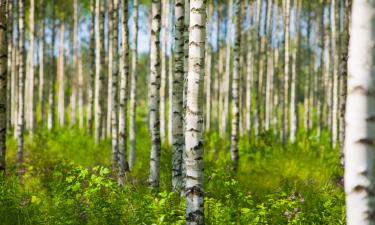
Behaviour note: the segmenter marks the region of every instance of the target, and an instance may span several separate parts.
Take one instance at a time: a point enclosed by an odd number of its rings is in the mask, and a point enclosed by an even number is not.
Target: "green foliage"
[[[105,140],[96,147],[93,140],[82,131],[71,129],[58,129],[52,132],[40,131],[25,138],[25,166],[26,170],[22,186],[17,180],[14,162],[16,142],[9,137],[7,145],[8,149],[8,174],[0,177],[0,216],[3,224],[185,224],[185,199],[179,195],[170,191],[171,181],[171,150],[169,146],[163,145],[161,157],[161,186],[159,192],[149,190],[147,183],[149,164],[149,148],[150,144],[148,132],[143,120],[145,115],[139,113],[137,120],[137,157],[134,170],[127,174],[127,185],[123,188],[118,188],[115,176],[110,169],[110,140]],[[328,136],[325,132],[321,141],[315,139],[313,134],[299,134],[295,144],[289,144],[287,148],[274,140],[273,131],[260,134],[256,141],[254,136],[240,139],[240,165],[236,173],[232,169],[229,154],[229,140],[221,138],[217,133],[206,133],[205,138],[205,224],[345,224],[344,195],[340,180],[343,172],[339,163],[339,152],[329,147]]]

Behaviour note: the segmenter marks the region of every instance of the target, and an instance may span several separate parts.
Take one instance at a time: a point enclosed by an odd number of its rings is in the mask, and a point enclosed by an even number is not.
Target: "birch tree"
[[[6,12],[7,18],[7,70],[7,83],[6,88],[7,92],[6,99],[6,119],[7,117],[6,124],[6,129],[8,133],[11,129],[12,123],[11,113],[12,107],[11,108],[13,98],[11,94],[12,90],[11,89],[11,82],[12,78],[13,66],[14,61],[12,61],[13,59],[14,46],[13,45],[13,22],[14,18],[13,13],[13,1],[8,0],[7,3],[7,14]]]
[[[297,60],[298,48],[300,36],[299,31],[300,33],[300,21],[301,1],[297,0],[295,4],[296,6],[296,20],[295,24],[296,30],[295,39],[295,43],[292,54],[293,64],[292,70],[291,85],[291,92],[290,113],[291,113],[290,120],[290,140],[293,144],[295,142],[295,138],[297,130],[297,98],[296,100],[297,92]]]
[[[228,120],[229,112],[229,101],[230,93],[229,95],[230,87],[230,73],[231,51],[231,36],[227,34],[226,41],[226,49],[225,74],[223,80],[223,101],[223,107],[221,125],[221,135],[224,135],[227,131]],[[231,33],[231,28],[233,21],[233,14],[232,10],[233,6],[233,0],[228,0],[228,16],[227,29],[227,33]]]
[[[24,101],[25,85],[24,86],[26,72],[25,55],[25,44],[24,46],[25,38],[25,13],[24,15],[25,7],[25,0],[19,0],[18,10],[19,10],[18,14],[19,32],[19,70],[18,89],[19,93],[18,94],[18,102],[17,137],[17,163],[19,171],[18,170],[20,179],[23,173],[21,168],[23,161],[23,157],[24,141],[23,137],[24,129],[24,121],[25,105]]]
[[[204,224],[203,195],[203,147],[202,128],[203,124],[201,99],[202,81],[204,76],[205,40],[206,36],[205,32],[206,20],[206,0],[193,0],[190,4],[189,48],[189,64],[187,84],[186,126],[185,131],[186,157],[186,185],[185,189],[186,195],[186,223],[191,225],[196,224]]]
[[[34,128],[35,121],[35,117],[34,112],[35,112],[34,95],[34,86],[35,80],[34,75],[34,66],[35,62],[34,61],[35,39],[35,0],[30,0],[29,27],[29,47],[28,51],[29,55],[28,68],[27,74],[29,83],[28,84],[28,91],[27,96],[28,100],[27,107],[28,105],[27,114],[28,128],[30,132],[33,132]]]
[[[8,23],[6,15],[7,15],[7,0],[0,0],[0,109],[1,107],[0,116],[0,172],[5,171],[6,165],[5,159],[6,155],[6,123],[7,119],[6,115],[7,99],[7,84],[8,50],[7,35],[8,37],[7,28],[7,23]]]
[[[78,88],[77,81],[78,81],[77,76],[79,74],[79,70],[78,53],[79,55],[78,48],[78,0],[74,0],[73,3],[73,72],[74,70],[71,80],[72,86],[71,84],[72,91],[71,95],[70,108],[71,112],[70,113],[70,126],[74,126],[76,122],[76,104]]]
[[[166,98],[167,64],[167,57],[166,53],[167,49],[167,39],[169,23],[169,0],[162,0],[162,16],[161,45],[161,72],[160,95],[160,132],[161,140],[164,141],[166,140],[166,125],[165,118],[166,102]]]
[[[56,63],[54,55],[55,41],[55,26],[54,22],[55,18],[55,8],[54,3],[55,5],[55,0],[52,0],[51,4],[52,6],[52,30],[51,45],[52,67],[49,84],[49,90],[48,99],[49,103],[48,120],[48,129],[50,130],[54,128],[55,124],[55,83],[56,79],[55,75]]]
[[[234,169],[237,169],[239,156],[238,151],[239,129],[239,118],[240,114],[239,103],[239,89],[240,57],[241,29],[241,5],[240,0],[235,0],[234,5],[234,14],[235,30],[234,35],[235,35],[234,58],[233,72],[232,81],[232,115],[231,138],[231,147],[230,151],[231,155],[231,159],[234,164]]]
[[[337,36],[336,32],[337,24],[337,15],[338,15],[336,11],[336,0],[331,0],[331,39],[332,69],[333,72],[332,77],[333,80],[332,85],[333,85],[332,90],[332,108],[331,115],[332,117],[331,122],[332,120],[331,136],[332,146],[336,148],[336,143],[338,136],[338,101],[338,64],[337,41]]]
[[[288,132],[289,110],[288,106],[289,92],[289,28],[290,6],[290,0],[286,0],[285,3],[285,9],[284,16],[285,20],[284,29],[284,37],[285,41],[284,52],[284,89],[283,87],[284,93],[284,98],[283,117],[282,121],[283,125],[282,128],[283,132],[282,141],[284,143],[286,143],[286,136]]]
[[[172,111],[172,124],[173,122],[172,131],[172,189],[175,191],[180,191],[182,187],[183,178],[182,177],[182,168],[183,160],[184,144],[183,119],[183,95],[184,73],[184,33],[185,27],[184,22],[185,0],[175,0],[175,60],[174,69],[173,80]]]
[[[119,164],[118,183],[121,187],[125,182],[125,173],[128,169],[128,165],[126,160],[127,140],[127,114],[128,94],[128,85],[129,63],[129,59],[128,36],[128,28],[127,24],[128,18],[128,9],[127,0],[121,0],[122,14],[121,26],[122,32],[122,49],[120,86],[120,98],[119,121],[119,145],[118,156]]]
[[[159,187],[160,171],[160,154],[161,148],[160,125],[160,114],[159,112],[160,108],[159,104],[160,98],[160,81],[161,77],[160,70],[160,56],[159,37],[161,26],[160,22],[161,14],[161,4],[160,0],[153,0],[152,3],[151,41],[150,58],[150,72],[148,94],[149,125],[151,140],[150,172],[149,178],[148,182],[153,189]]]
[[[117,87],[118,81],[118,73],[119,69],[118,60],[118,34],[117,30],[118,20],[118,10],[119,4],[118,0],[110,0],[109,7],[110,10],[109,15],[110,15],[109,26],[112,30],[113,28],[112,39],[113,44],[112,49],[112,62],[110,60],[109,63],[112,63],[112,84],[111,92],[112,90],[111,97],[112,105],[111,112],[112,146],[112,168],[115,169],[117,165],[118,161],[117,156],[118,158],[118,121],[119,123],[118,116],[118,85]]]
[[[57,70],[58,82],[58,107],[59,123],[61,127],[64,127],[65,123],[65,97],[64,80],[65,82],[64,74],[65,52],[64,48],[65,36],[65,24],[63,20],[61,20],[60,23],[60,31],[59,29],[60,35],[59,51],[58,66]]]
[[[95,100],[94,104],[95,112],[95,133],[94,137],[95,139],[95,143],[98,143],[101,136],[104,114],[103,115],[104,97],[103,91],[105,75],[104,68],[104,57],[105,59],[104,50],[104,29],[105,9],[104,11],[105,4],[105,0],[96,0],[96,19],[97,17],[96,24],[97,22],[96,29],[95,46],[96,50],[95,73],[95,97],[94,95]]]
[[[130,107],[129,112],[130,110],[129,133],[130,144],[129,157],[129,168],[131,171],[134,166],[136,147],[136,120],[137,86],[137,64],[138,34],[138,0],[134,0],[133,5],[133,21],[132,44],[133,42],[132,51],[131,65],[132,67],[130,81]]]
[[[210,130],[211,120],[211,106],[212,108],[211,101],[211,96],[212,76],[211,72],[212,56],[212,47],[210,42],[209,41],[209,36],[212,32],[212,24],[211,24],[213,12],[213,5],[212,1],[208,1],[207,12],[207,28],[209,32],[207,32],[206,48],[205,67],[205,77],[206,103],[206,108],[205,115],[206,113],[205,124],[205,130],[209,131]]]
[[[347,225],[362,224],[375,224],[374,212],[375,212],[373,187],[375,182],[374,171],[374,165],[375,157],[374,153],[375,125],[374,116],[375,108],[375,99],[372,93],[375,91],[374,82],[375,76],[373,72],[374,62],[374,47],[375,35],[374,31],[375,9],[374,3],[366,0],[357,0],[353,2],[351,22],[351,34],[349,47],[348,78],[348,88],[347,105],[345,117],[346,125],[346,134],[344,147],[345,155],[345,184]]]
[[[39,109],[41,127],[44,127],[45,119],[45,75],[44,71],[45,55],[45,9],[44,0],[40,0],[39,4],[40,12],[40,20],[39,37],[40,41],[39,42],[39,53],[38,51],[39,57],[39,102],[40,106]]]
[[[94,98],[95,78],[96,70],[95,63],[96,59],[95,50],[95,44],[96,46],[95,37],[95,13],[96,15],[95,7],[96,3],[95,0],[90,0],[90,10],[91,14],[90,23],[90,40],[89,44],[90,48],[90,65],[89,80],[88,95],[87,116],[87,134],[92,135],[93,126],[94,110]]]
[[[349,28],[350,23],[351,11],[351,5],[352,0],[344,0],[344,10],[343,25],[344,34],[342,39],[341,48],[342,46],[341,64],[340,69],[341,67],[341,73],[340,94],[341,92],[340,101],[341,104],[340,109],[340,137],[341,149],[340,147],[341,155],[341,162],[343,163],[344,154],[343,150],[345,139],[345,116],[346,106],[347,90],[348,64],[348,49],[350,37]]]

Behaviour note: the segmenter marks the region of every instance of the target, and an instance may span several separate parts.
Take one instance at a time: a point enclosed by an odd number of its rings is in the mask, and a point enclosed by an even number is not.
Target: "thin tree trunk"
[[[58,107],[59,119],[59,123],[61,127],[64,127],[65,123],[65,102],[64,77],[64,57],[65,59],[64,52],[64,44],[65,40],[64,36],[65,32],[65,24],[63,20],[61,20],[60,23],[60,39],[59,54],[58,69],[57,73],[58,75]]]
[[[17,123],[18,121],[17,130],[17,138],[18,142],[17,147],[17,159],[16,159],[18,170],[18,174],[20,179],[22,180],[23,171],[22,166],[23,160],[24,138],[23,140],[24,126],[24,115],[25,109],[24,111],[25,104],[24,100],[25,96],[25,84],[24,86],[26,72],[25,55],[25,44],[24,46],[25,38],[25,28],[24,24],[25,24],[24,4],[24,0],[19,0],[19,40],[19,79],[18,86],[19,84],[18,91],[19,91],[18,98],[19,98],[18,103],[18,116]]]
[[[107,98],[106,111],[107,109],[105,127],[108,137],[111,137],[112,116],[113,104],[113,95],[112,97],[113,91],[112,92],[113,85],[113,76],[114,64],[113,59],[115,54],[113,49],[115,44],[113,40],[114,33],[115,27],[116,29],[115,24],[113,20],[113,0],[109,0],[108,3],[108,56],[107,54],[108,60],[108,72],[107,93]],[[114,137],[112,135],[112,157],[115,156],[113,151],[115,150],[113,144],[113,139]],[[112,160],[112,166],[114,166],[113,162],[115,162],[113,157]],[[117,134],[114,135],[117,136]]]
[[[95,52],[95,4],[96,6],[95,0],[90,0],[91,21],[90,24],[90,44],[89,42],[90,50],[90,65],[89,80],[88,95],[87,116],[87,132],[90,136],[91,135],[93,134],[93,130],[94,108],[94,99],[95,77],[95,73],[96,75],[95,66],[96,59]]]
[[[324,87],[325,61],[324,56],[325,58],[325,52],[324,43],[325,36],[324,15],[324,5],[325,1],[323,0],[320,11],[321,14],[320,19],[320,34],[319,45],[321,50],[320,57],[320,74],[318,80],[319,78],[319,84],[318,91],[319,91],[318,95],[321,96],[319,101],[318,102],[318,111],[317,120],[318,118],[317,127],[317,135],[319,140],[320,138],[324,123],[323,124],[324,116],[323,118],[324,112],[324,104],[321,102],[324,101]]]
[[[279,109],[280,97],[279,92],[280,94],[280,82],[281,84],[280,79],[279,56],[279,48],[278,46],[274,49],[273,54],[273,66],[275,71],[274,84],[275,88],[273,89],[275,90],[273,93],[273,123],[274,131],[274,135],[276,138],[279,133],[280,135],[280,128],[279,121],[280,123],[279,117],[279,113],[278,115]]]
[[[285,3],[285,10],[284,14],[285,20],[284,29],[284,37],[285,41],[284,52],[284,97],[283,118],[283,125],[282,127],[283,131],[282,142],[285,144],[287,141],[286,137],[288,133],[289,115],[289,28],[290,6],[290,0],[286,0]]]
[[[220,61],[221,55],[220,44],[221,24],[221,17],[222,17],[220,1],[215,1],[216,3],[217,13],[216,28],[217,26],[216,33],[216,41],[215,39],[216,45],[216,53],[215,62],[216,62],[214,66],[214,88],[214,100],[213,100],[215,105],[212,106],[213,110],[213,117],[214,117],[213,121],[217,121],[216,122],[217,125],[221,114],[220,113],[220,86],[221,70],[220,65],[221,67]],[[219,128],[219,126],[215,126],[215,130]]]
[[[78,73],[79,75],[78,48],[78,0],[74,0],[73,5],[73,70],[73,74],[71,78],[72,83],[71,87],[72,89],[70,105],[70,111],[71,109],[70,116],[70,126],[74,126],[76,123],[76,103],[78,91],[77,78]]]
[[[11,94],[12,90],[11,89],[11,80],[13,70],[12,67],[12,57],[14,49],[13,48],[13,0],[7,0],[7,9],[6,7],[7,13],[7,45],[7,71],[6,100],[6,128],[7,132],[11,131],[11,113],[12,106],[11,108],[13,98]]]
[[[171,40],[170,48],[169,50],[170,54],[168,60],[168,111],[168,142],[171,146],[172,144],[172,131],[173,121],[172,123],[173,118],[173,114],[172,110],[173,100],[172,98],[173,94],[173,86],[174,60],[173,45],[174,47],[174,24],[173,24],[175,16],[174,15],[174,1],[172,1],[170,5],[171,9],[170,10],[172,15],[170,20],[171,28],[169,31],[169,40]]]
[[[204,77],[205,42],[206,10],[206,0],[193,0],[190,4],[189,48],[189,64],[187,88],[186,124],[185,131],[186,155],[186,225],[204,225],[204,210],[203,197],[204,193],[203,186],[203,147],[202,128],[203,124],[202,111],[202,105],[199,97],[202,93],[202,81]]]
[[[182,174],[183,155],[184,147],[184,141],[183,121],[184,117],[183,108],[183,95],[184,73],[184,29],[185,31],[184,18],[185,7],[184,0],[176,0],[175,3],[175,60],[174,70],[173,83],[172,108],[172,120],[173,124],[172,129],[172,187],[173,191],[181,191],[183,179]]]
[[[332,99],[332,130],[331,135],[332,147],[336,147],[336,143],[338,136],[338,98],[339,98],[338,93],[338,66],[337,68],[338,62],[338,56],[336,46],[336,42],[337,38],[336,35],[337,19],[336,4],[336,0],[331,0],[331,32],[332,60],[333,78]]]
[[[132,67],[131,74],[130,101],[130,110],[129,133],[130,145],[129,158],[129,169],[132,170],[134,166],[135,159],[136,145],[136,120],[137,86],[137,58],[138,36],[138,0],[134,0],[133,5],[133,21],[132,44],[133,42],[132,51]]]
[[[166,55],[167,43],[167,38],[169,23],[168,24],[169,12],[169,0],[162,0],[162,23],[161,44],[161,73],[160,94],[160,136],[163,143],[166,139],[166,128],[165,115],[166,90],[167,68],[167,59]]]
[[[327,57],[326,64],[326,84],[325,82],[326,88],[326,99],[327,105],[326,103],[326,108],[327,126],[330,132],[332,132],[332,82],[333,68],[331,64],[332,64],[332,60],[333,60],[331,56],[332,54],[332,45],[330,27],[333,25],[329,23],[329,26],[327,27],[326,38]],[[332,14],[331,10],[328,10],[328,19],[330,20]]]
[[[14,133],[13,131],[14,138],[17,138],[17,134],[16,129],[17,129],[18,105],[18,70],[19,72],[18,63],[18,55],[19,57],[18,48],[18,36],[19,32],[18,25],[18,10],[17,5],[18,7],[18,1],[15,1],[13,5],[14,10],[15,14],[12,16],[14,17],[14,21],[12,21],[14,40],[12,39],[13,50],[12,53],[12,59],[11,90],[11,99],[12,97],[11,104],[11,123]]]
[[[348,80],[348,90],[346,114],[345,162],[345,185],[347,225],[361,224],[366,225],[375,224],[375,208],[373,203],[375,199],[373,188],[375,182],[374,171],[374,163],[375,157],[374,152],[375,126],[374,115],[375,99],[373,94],[375,90],[373,79],[374,81],[375,76],[373,72],[374,64],[374,47],[375,35],[373,22],[375,19],[375,6],[373,2],[365,0],[358,0],[353,1],[352,16],[350,31],[351,37],[350,37],[348,69],[349,73]]]
[[[352,0],[344,0],[344,6],[343,29],[343,36],[341,46],[342,50],[341,55],[341,82],[340,86],[341,90],[340,91],[341,95],[340,100],[341,104],[340,109],[340,139],[341,147],[340,149],[341,153],[340,157],[343,164],[344,158],[344,153],[345,131],[345,118],[346,104],[347,92],[348,64],[348,49],[350,37],[349,26],[351,18],[351,8]]]
[[[212,76],[211,72],[212,58],[212,47],[207,36],[206,47],[205,46],[206,51],[205,64],[205,78],[206,84],[205,82],[206,88],[205,86],[206,92],[206,110],[205,115],[206,113],[205,124],[205,130],[208,131],[210,130],[211,120],[211,96]],[[207,31],[208,29],[207,35],[210,35],[211,35],[212,31],[211,27],[211,23],[213,11],[213,8],[212,1],[208,1],[207,12]]]
[[[292,55],[293,65],[292,69],[291,86],[291,96],[290,111],[291,115],[290,122],[290,140],[292,144],[293,142],[294,144],[297,131],[297,107],[298,103],[296,98],[297,94],[297,87],[298,83],[297,76],[297,70],[298,56],[300,33],[300,24],[301,4],[301,0],[297,0],[295,4],[296,10],[297,10],[296,15],[296,20],[295,24],[296,30],[295,45],[293,49]]]
[[[264,61],[266,65],[265,66],[266,81],[265,102],[265,129],[268,130],[270,129],[271,111],[272,106],[271,101],[271,87],[272,65],[272,41],[271,43],[272,37],[272,26],[273,28],[272,21],[271,23],[272,18],[273,0],[268,0],[267,7],[267,15],[266,32],[267,30],[266,37],[265,55],[266,59]]]
[[[40,0],[40,16],[41,20],[40,22],[39,39],[40,37],[39,46],[39,94],[40,112],[39,110],[40,116],[40,121],[42,129],[44,127],[45,119],[45,97],[44,95],[45,91],[44,87],[45,85],[44,81],[45,77],[44,72],[44,68],[45,48],[44,49],[45,41],[45,4],[44,0]]]
[[[189,34],[190,22],[190,0],[185,0],[185,6],[184,4],[185,9],[184,22],[185,27],[184,32],[184,74],[183,95],[183,127],[184,135],[186,135],[185,130],[186,130],[186,126],[187,102],[187,93],[189,66],[189,40],[190,32]],[[187,176],[186,165],[187,152],[186,147],[184,144],[183,156],[182,154],[183,159],[182,168],[182,175],[183,179],[182,190],[184,190],[183,195],[185,192]],[[186,136],[185,139],[186,141]]]
[[[161,144],[160,129],[160,114],[159,112],[160,108],[159,104],[160,98],[160,82],[161,78],[160,65],[160,56],[159,37],[161,25],[160,26],[161,10],[161,5],[160,0],[156,0],[152,2],[152,18],[151,31],[150,70],[148,101],[149,101],[149,126],[151,139],[152,143],[151,146],[150,169],[149,183],[152,188],[159,188],[160,170],[160,153],[161,149],[160,142]]]
[[[129,58],[128,35],[128,28],[127,24],[128,18],[128,9],[127,0],[121,0],[122,12],[122,22],[121,20],[122,28],[122,56],[120,84],[120,99],[119,122],[119,148],[118,152],[119,162],[119,167],[118,182],[120,186],[125,184],[125,172],[128,171],[128,165],[126,160],[127,146],[127,118],[128,90]]]
[[[51,51],[52,67],[50,73],[51,75],[49,85],[49,92],[48,96],[49,100],[48,123],[48,129],[50,130],[54,128],[56,123],[55,120],[55,95],[56,77],[55,73],[56,67],[56,63],[54,55],[55,41],[55,26],[54,22],[55,18],[55,7],[54,9],[55,0],[52,0],[51,6],[52,5],[53,6],[52,13],[52,28],[51,47]]]
[[[112,55],[113,59],[109,61],[109,65],[111,62],[113,67],[112,72],[112,81],[111,85],[112,85],[111,89],[112,93],[110,94],[112,103],[111,114],[110,112],[111,117],[112,139],[112,169],[116,170],[118,163],[118,140],[119,142],[118,133],[119,133],[118,126],[119,119],[118,114],[118,88],[117,83],[118,85],[119,66],[118,62],[119,60],[118,55],[119,57],[118,48],[118,34],[117,30],[118,20],[118,12],[119,4],[118,0],[110,0],[109,7],[110,10],[109,15],[112,17],[109,21],[111,29],[113,29],[112,37],[112,41],[113,45],[112,48]]]
[[[231,63],[230,65],[231,59],[231,42],[230,44],[231,36],[227,34],[226,39],[226,43],[225,74],[223,80],[223,107],[221,125],[221,135],[223,136],[226,134],[227,130],[229,114],[229,103],[230,93],[229,95],[230,87],[230,74]],[[232,9],[233,4],[233,0],[228,0],[228,16],[227,29],[227,33],[232,33],[232,29],[231,29],[233,21],[233,13]]]
[[[9,11],[7,15],[7,0],[0,0],[0,109],[1,107],[0,114],[0,172],[5,171],[6,167],[6,136],[7,114],[7,80],[8,72],[7,74],[8,60],[8,42],[7,38],[8,34],[7,29],[8,20],[7,16],[10,17]]]
[[[35,117],[34,113],[35,111],[34,87],[34,64],[35,34],[35,0],[30,0],[29,29],[29,34],[30,38],[29,43],[29,47],[28,51],[30,54],[29,62],[28,67],[28,78],[29,82],[27,98],[29,99],[29,102],[27,103],[28,107],[27,113],[29,125],[29,130],[31,133],[34,131]]]
[[[78,104],[79,122],[79,127],[81,130],[84,126],[84,122],[83,105],[83,86],[84,88],[83,79],[83,73],[82,62],[82,58],[79,58],[78,61]]]
[[[247,10],[249,10],[250,26],[247,37],[247,45],[248,49],[247,53],[246,70],[246,130],[248,137],[250,136],[251,132],[251,123],[252,115],[251,110],[252,92],[253,74],[254,70],[253,57],[253,51],[254,43],[253,45],[254,37],[254,31],[253,27],[254,27],[253,11],[251,7]]]
[[[256,74],[254,82],[255,93],[256,97],[255,104],[254,109],[255,107],[254,118],[254,132],[256,137],[258,136],[260,127],[260,103],[259,76],[260,78],[259,69],[260,71],[259,59],[257,59],[258,63],[256,63]],[[260,43],[261,37],[260,38],[261,16],[261,7],[262,3],[261,0],[257,0],[256,5],[256,15],[255,19],[256,33],[256,41],[254,41],[254,50],[259,54],[261,50],[260,46],[256,43]],[[256,60],[254,55],[254,64]]]
[[[240,60],[241,38],[241,4],[240,0],[235,0],[234,5],[235,9],[234,14],[235,32],[234,33],[235,37],[234,56],[233,72],[232,81],[232,115],[231,138],[231,147],[230,151],[231,155],[231,159],[233,163],[234,169],[236,170],[238,166],[239,155],[238,151],[239,129],[240,110],[239,105],[239,90],[240,68]]]
[[[105,4],[104,0],[96,0],[96,13],[97,21],[96,19],[97,24],[96,29],[96,60],[95,65],[96,63],[95,78],[95,133],[94,137],[95,139],[95,143],[99,143],[100,138],[101,138],[104,115],[103,111],[104,111],[104,85],[105,74],[104,69],[105,60],[104,49],[104,34],[105,12],[104,8]]]

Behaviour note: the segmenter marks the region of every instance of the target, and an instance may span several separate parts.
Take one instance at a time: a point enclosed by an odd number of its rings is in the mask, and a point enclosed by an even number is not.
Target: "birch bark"
[[[362,224],[366,225],[375,224],[375,199],[373,190],[375,185],[374,170],[374,162],[375,157],[374,153],[375,125],[375,98],[373,94],[375,90],[374,83],[375,76],[373,71],[374,65],[374,46],[375,34],[374,30],[375,10],[375,6],[373,2],[366,0],[357,0],[353,2],[351,24],[350,30],[351,34],[349,47],[348,78],[348,88],[347,105],[345,117],[346,127],[346,135],[344,147],[345,151],[345,182],[347,225]]]
[[[185,132],[186,154],[186,185],[185,189],[186,195],[186,224],[191,225],[204,225],[203,182],[203,147],[202,128],[203,124],[202,111],[202,105],[200,101],[202,92],[202,81],[204,77],[205,40],[206,12],[206,0],[193,0],[190,4],[189,48],[189,63],[187,87],[186,123]]]

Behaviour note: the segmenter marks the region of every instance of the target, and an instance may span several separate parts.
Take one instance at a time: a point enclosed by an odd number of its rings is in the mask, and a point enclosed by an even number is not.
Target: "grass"
[[[16,177],[16,171],[14,162],[16,149],[15,139],[8,138],[8,173],[0,179],[0,215],[3,224],[184,224],[184,199],[171,192],[171,148],[163,144],[161,158],[161,179],[159,192],[151,191],[147,185],[150,143],[148,132],[144,122],[138,120],[136,164],[133,171],[127,175],[129,185],[122,189],[117,187],[110,170],[111,148],[109,139],[96,146],[92,137],[77,129],[58,129],[52,132],[42,130],[25,138],[25,169],[24,184],[20,185]],[[343,172],[339,162],[338,150],[330,148],[325,134],[320,142],[306,134],[300,134],[296,142],[285,147],[273,139],[273,133],[261,134],[256,143],[254,138],[240,138],[240,166],[235,174],[231,169],[231,163],[229,159],[229,139],[219,137],[217,133],[206,133],[205,138],[205,216],[207,224],[344,224],[344,193],[340,182]]]

